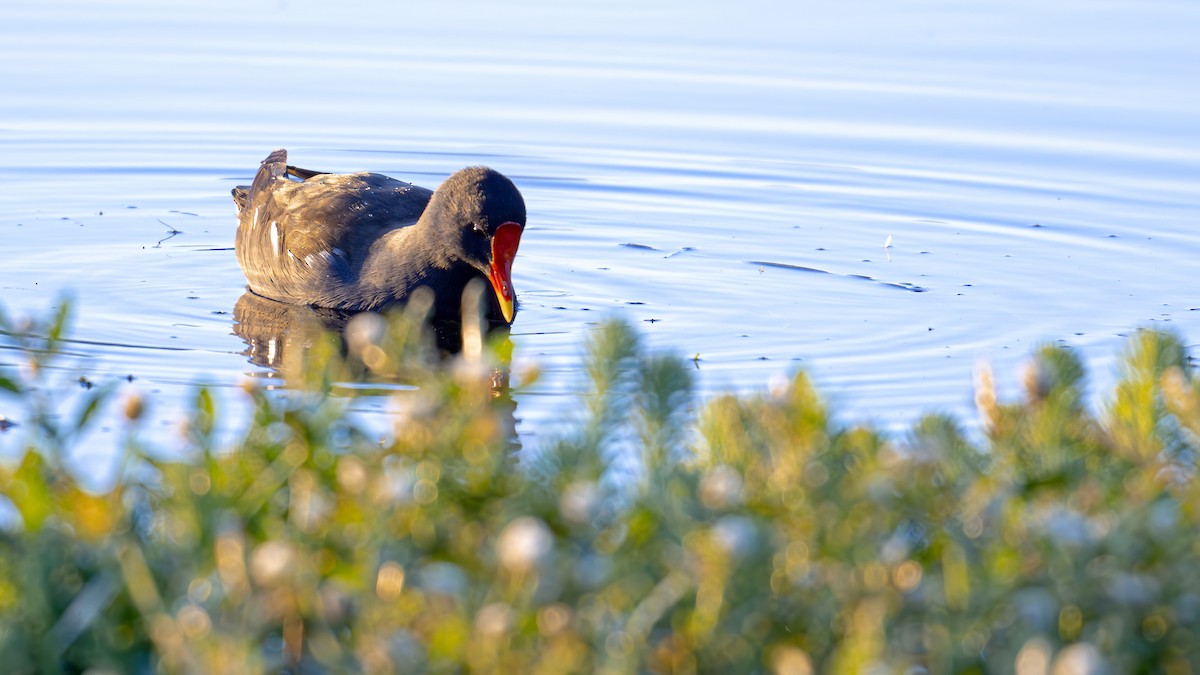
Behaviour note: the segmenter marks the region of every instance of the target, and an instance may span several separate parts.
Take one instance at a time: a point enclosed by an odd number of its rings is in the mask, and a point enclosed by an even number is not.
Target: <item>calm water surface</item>
[[[42,313],[68,290],[78,301],[66,379],[135,377],[125,388],[146,394],[165,444],[194,383],[205,382],[232,398],[246,376],[263,376],[232,329],[232,310],[245,285],[231,248],[236,225],[229,189],[248,180],[267,151],[286,146],[297,165],[326,171],[374,170],[430,187],[461,166],[485,163],[515,178],[529,205],[529,224],[513,274],[523,308],[512,335],[517,360],[541,364],[545,377],[517,398],[518,429],[527,445],[554,432],[553,421],[580,390],[579,347],[599,319],[617,314],[638,325],[648,342],[697,361],[700,393],[756,390],[800,367],[810,372],[846,420],[871,420],[896,430],[931,409],[969,415],[973,372],[981,360],[992,364],[1004,392],[1016,391],[1020,362],[1037,344],[1058,339],[1081,349],[1091,368],[1095,400],[1102,402],[1123,337],[1139,326],[1171,326],[1194,340],[1200,331],[1195,268],[1200,246],[1200,4],[1192,2],[870,2],[828,3],[604,2],[409,3],[51,2],[0,6],[0,238],[0,301],[11,314]],[[113,443],[88,445],[99,467]],[[22,355],[0,349],[0,365],[18,364]],[[114,417],[96,435],[113,439],[119,426]]]

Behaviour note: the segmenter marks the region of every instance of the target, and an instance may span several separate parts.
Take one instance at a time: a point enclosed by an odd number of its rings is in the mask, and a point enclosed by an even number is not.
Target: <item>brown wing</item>
[[[372,244],[385,232],[414,224],[424,211],[432,195],[432,191],[379,174],[359,173],[355,174],[320,174],[301,182],[287,182],[275,190],[259,218],[270,221],[277,229],[280,249],[301,260],[336,248],[347,255],[360,260]]]
[[[304,171],[308,178],[302,181],[288,180],[289,169],[284,151],[275,151],[264,161],[251,187],[245,193],[236,241],[237,257],[253,290],[264,295],[292,301],[342,293],[339,285],[353,283],[370,248],[385,232],[414,224],[428,205],[432,191],[375,173],[332,174]]]

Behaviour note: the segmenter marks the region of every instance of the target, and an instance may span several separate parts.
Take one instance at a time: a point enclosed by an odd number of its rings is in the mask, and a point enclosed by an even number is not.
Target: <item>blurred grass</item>
[[[953,418],[927,416],[898,441],[867,427],[837,425],[804,374],[759,396],[720,396],[697,407],[683,360],[647,351],[627,324],[607,322],[589,340],[586,368],[593,391],[581,401],[576,427],[524,463],[514,457],[501,344],[472,349],[452,364],[437,364],[417,307],[385,322],[370,317],[354,329],[346,355],[333,340],[321,342],[287,373],[298,391],[279,397],[247,384],[243,401],[253,420],[233,448],[215,448],[214,421],[224,414],[206,390],[198,390],[178,448],[152,453],[137,440],[143,402],[125,399],[125,469],[108,492],[89,493],[67,459],[116,387],[101,382],[66,416],[53,406],[62,389],[47,367],[60,358],[68,311],[21,322],[0,315],[0,336],[26,363],[0,374],[0,410],[26,451],[0,468],[0,506],[11,515],[0,534],[0,662],[5,672],[370,672],[576,672],[973,673],[1191,673],[1200,665],[1200,486],[1196,474],[1200,387],[1177,335],[1141,331],[1129,340],[1122,378],[1105,409],[1095,414],[1083,402],[1084,366],[1071,350],[1045,346],[1032,356],[1021,401],[997,401],[989,371],[980,371],[976,397],[984,439],[974,443]],[[382,444],[345,418],[346,399],[329,395],[334,383],[365,374],[414,382],[418,390],[399,393],[394,434]]]

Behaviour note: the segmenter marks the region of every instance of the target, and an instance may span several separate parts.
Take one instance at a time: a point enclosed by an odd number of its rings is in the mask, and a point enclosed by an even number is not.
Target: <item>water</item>
[[[270,149],[288,147],[294,164],[320,170],[372,170],[431,187],[460,166],[485,163],[513,177],[527,199],[530,222],[513,273],[523,308],[513,332],[516,359],[542,365],[544,378],[517,398],[518,430],[533,445],[580,390],[579,346],[598,320],[617,314],[637,325],[650,343],[696,360],[700,394],[756,390],[800,367],[810,372],[845,420],[871,420],[897,432],[925,411],[971,414],[972,375],[980,360],[993,365],[1003,393],[1015,393],[1022,359],[1041,342],[1057,339],[1080,348],[1093,373],[1094,399],[1101,404],[1123,337],[1140,326],[1163,326],[1200,336],[1194,281],[1200,192],[1200,5],[1189,2],[770,3],[664,2],[557,3],[521,0],[502,4],[251,2],[9,3],[0,8],[0,190],[0,300],[12,315],[44,311],[69,289],[79,307],[65,379],[135,377],[125,388],[146,394],[165,440],[195,383],[204,381],[231,398],[244,378],[264,376],[232,329],[232,310],[245,285],[231,250],[236,223],[228,190],[249,178]],[[96,432],[102,438],[118,434],[115,417]],[[0,350],[0,364],[17,364],[21,355]]]

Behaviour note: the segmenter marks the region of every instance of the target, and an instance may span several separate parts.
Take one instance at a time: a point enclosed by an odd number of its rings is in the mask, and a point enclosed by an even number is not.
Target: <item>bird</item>
[[[460,169],[432,190],[376,173],[363,172],[340,174],[308,170],[289,165],[286,149],[272,151],[262,162],[250,186],[237,186],[231,191],[240,217],[234,250],[252,293],[275,300],[348,312],[381,311],[403,304],[416,289],[427,286],[434,293],[433,320],[456,320],[460,317],[463,290],[477,277],[488,281],[494,293],[485,314],[492,325],[512,325],[517,309],[511,269],[526,223],[526,207],[521,193],[509,178],[490,168],[477,166]]]

